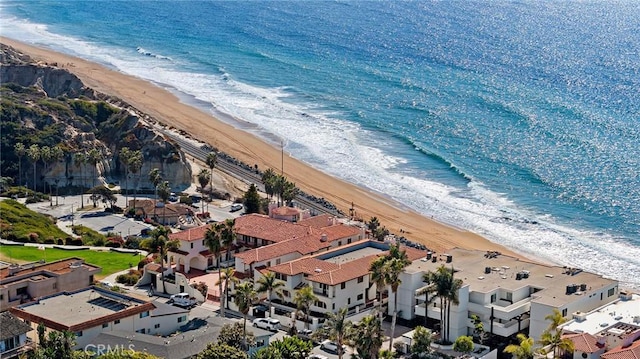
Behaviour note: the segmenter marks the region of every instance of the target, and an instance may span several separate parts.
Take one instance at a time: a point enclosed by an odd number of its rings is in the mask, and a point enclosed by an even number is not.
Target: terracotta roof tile
[[[291,216],[300,214],[302,212],[300,209],[292,207],[284,206],[276,208],[275,208],[271,210],[271,213],[282,216]]]
[[[234,227],[238,236],[242,235],[257,238],[276,243],[295,238],[302,238],[312,234],[319,234],[317,230],[310,227],[281,220],[273,219],[263,215],[250,214],[244,216],[238,217],[235,221]]]
[[[636,359],[640,358],[640,340],[634,342],[630,345],[626,347],[618,347],[611,350],[601,355],[601,359]]]
[[[0,271],[0,284],[6,279],[10,277],[11,279],[18,277],[24,274],[34,275],[39,274],[44,271],[50,273],[58,275],[72,271],[70,266],[74,263],[82,262],[82,267],[88,270],[101,271],[100,267],[86,263],[85,264],[83,259],[75,257],[64,259],[40,265],[37,264],[33,266],[23,266],[15,272],[11,277],[9,275],[10,271],[9,267],[2,268]]]
[[[325,273],[321,273],[308,277],[309,281],[330,285],[334,285],[346,282],[369,274],[369,269],[370,265],[379,255],[371,255],[366,257],[361,258],[341,264],[339,268]]]
[[[329,248],[332,244],[328,241],[324,243],[319,236],[309,236],[298,239],[293,239],[256,248],[235,254],[235,258],[240,258],[247,265],[258,262],[274,259],[284,255],[297,252],[301,255],[305,255],[313,253],[325,248]]]
[[[206,231],[212,226],[209,225],[205,225],[193,228],[175,233],[169,234],[169,240],[177,239],[177,240],[190,242],[204,239]]]
[[[282,264],[270,267],[269,270],[289,275],[294,275],[303,273],[308,275],[312,275],[318,273],[331,271],[339,268],[340,266],[336,264],[311,257],[292,261]]]
[[[301,224],[313,227],[314,228],[321,228],[329,226],[333,224],[333,219],[334,217],[328,214],[323,214],[321,215],[315,216],[304,219],[299,222]]]
[[[598,344],[597,339],[592,335],[588,333],[578,333],[574,334],[569,334],[562,336],[567,338],[573,342],[575,350],[586,353],[594,353],[602,349],[603,345]]]

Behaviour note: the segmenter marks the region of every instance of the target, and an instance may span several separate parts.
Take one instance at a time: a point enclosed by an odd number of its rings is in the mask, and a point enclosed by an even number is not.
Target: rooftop
[[[255,214],[249,214],[236,218],[234,228],[239,236],[243,235],[249,237],[262,239],[276,243],[295,238],[302,238],[314,234],[319,236],[321,234],[318,229],[307,226],[270,218],[267,216]]]
[[[153,310],[157,307],[150,302],[96,287],[91,287],[72,292],[64,292],[45,297],[33,302],[11,309],[12,313],[21,318],[33,322],[42,322],[48,327],[58,330],[66,330],[77,331],[89,328],[108,322],[144,312]]]
[[[204,239],[206,232],[212,225],[204,225],[197,227],[193,228],[174,233],[169,234],[169,240],[177,239],[177,240],[190,242]]]
[[[25,264],[18,266],[14,265],[0,269],[0,285],[22,279],[26,276],[33,278],[34,280],[43,279],[46,277],[61,275],[70,272],[75,269],[81,268],[99,273],[101,269],[100,267],[86,263],[81,258],[74,257],[47,263],[37,263]]]
[[[15,337],[28,332],[32,330],[31,326],[27,324],[23,321],[16,317],[8,311],[0,312],[0,321],[2,324],[2,329],[0,332],[0,341]]]
[[[628,329],[620,329],[626,331],[633,328],[640,329],[640,299],[640,295],[634,294],[630,294],[629,299],[625,300],[620,298],[613,302],[597,309],[589,313],[574,313],[574,319],[569,321],[563,325],[563,330],[578,333],[589,333],[593,335],[606,331],[621,323],[630,326]]]
[[[424,271],[434,271],[443,264],[454,266],[456,272],[456,277],[461,279],[470,286],[470,291],[488,293],[500,288],[511,291],[526,287],[538,289],[540,294],[533,294],[532,301],[554,307],[559,307],[573,301],[576,295],[591,295],[593,291],[616,283],[616,281],[591,273],[585,272],[579,269],[539,264],[502,254],[456,248],[450,250],[446,253],[435,253],[436,261],[427,260],[417,261],[407,268],[408,273],[418,273]],[[566,293],[567,286],[571,286],[578,285],[576,292],[568,295]],[[447,255],[451,256],[452,262],[447,264]],[[526,272],[526,279],[520,276]],[[579,287],[584,283],[584,291]]]

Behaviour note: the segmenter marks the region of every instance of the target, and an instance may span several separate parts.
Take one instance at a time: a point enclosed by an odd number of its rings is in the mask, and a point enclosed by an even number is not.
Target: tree
[[[46,335],[39,333],[40,340],[39,347],[34,353],[33,357],[38,358],[72,358],[74,357],[72,348],[76,345],[74,333],[69,331],[51,331]]]
[[[243,197],[243,203],[245,207],[245,213],[249,214],[252,213],[260,213],[260,196],[255,185],[251,184],[249,188],[245,193]]]
[[[86,162],[86,157],[84,153],[82,152],[78,152],[74,154],[74,166],[78,167],[80,170],[80,177],[82,178],[81,191],[81,208],[84,208],[84,202],[83,195],[85,191],[85,181],[86,177],[83,172]]]
[[[26,150],[26,154],[28,159],[33,165],[33,189],[36,193],[37,192],[36,183],[36,165],[40,158],[40,149],[38,145],[37,144],[33,144]]]
[[[47,146],[42,146],[40,149],[40,160],[42,161],[43,165],[43,172],[41,178],[43,178],[43,193],[46,193],[46,186],[47,182],[45,177],[47,172],[49,163],[51,160],[51,149]]]
[[[217,162],[217,155],[215,152],[211,152],[207,155],[206,160],[206,164],[209,168],[211,176],[210,177],[210,193],[212,193],[213,189],[212,178],[213,180],[213,169],[214,169]]]
[[[404,270],[411,262],[408,258],[405,251],[400,249],[399,244],[397,245],[391,245],[387,257],[388,258],[384,265],[385,275],[385,283],[391,287],[392,292],[394,295],[394,307],[392,319],[390,340],[389,347],[390,352],[393,348],[393,341],[397,317],[397,300],[398,288],[402,281],[401,281],[400,277]]]
[[[371,274],[371,283],[376,286],[376,290],[378,301],[378,307],[379,319],[381,323],[383,321],[382,298],[382,294],[385,287],[385,281],[386,277],[385,268],[386,257],[379,257],[371,263],[369,270]]]
[[[159,253],[159,257],[161,266],[161,278],[163,289],[163,293],[166,293],[164,271],[164,263],[166,254],[171,250],[177,249],[179,246],[179,241],[175,240],[168,240],[168,235],[169,231],[166,227],[160,226],[150,232],[151,238],[142,242],[141,247],[147,250],[151,253]]]
[[[51,161],[52,163],[56,163],[60,161],[64,156],[64,153],[60,146],[61,145],[57,145],[51,148]],[[56,184],[56,207],[58,204],[58,185],[59,179],[57,178],[53,180]]]
[[[128,178],[129,166],[131,158],[131,152],[128,147],[122,147],[119,153],[119,159],[123,166],[125,177],[124,175],[125,183],[125,187],[124,191],[125,195],[125,203],[127,207],[128,205]]]
[[[216,284],[223,283],[224,287],[224,294],[221,298],[220,308],[222,317],[225,317],[225,310],[228,309],[228,303],[229,283],[234,283],[235,284],[239,282],[238,278],[234,276],[236,270],[232,267],[228,267],[222,269],[220,276]]]
[[[487,338],[489,334],[484,330],[484,325],[479,316],[475,314],[471,316],[472,321],[474,325],[474,330],[473,334],[474,338],[479,344],[483,344],[484,342]]]
[[[163,225],[166,225],[166,205],[170,196],[171,192],[171,188],[169,186],[169,182],[167,181],[163,181],[158,185],[157,189],[158,195],[161,200],[162,200],[163,204]]]
[[[518,332],[517,337],[519,344],[510,344],[504,349],[504,353],[512,354],[515,359],[534,359],[534,342],[533,338],[528,337],[524,334]]]
[[[337,354],[339,359],[342,359],[343,353],[342,345],[346,343],[347,339],[351,336],[352,325],[351,321],[347,320],[347,308],[342,307],[335,313],[329,313],[322,329],[323,332],[326,336],[337,344]]]
[[[243,316],[244,330],[244,343],[243,347],[245,350],[248,349],[247,343],[246,324],[248,314],[251,307],[253,305],[258,301],[257,293],[254,289],[253,284],[249,282],[242,282],[236,286],[236,290],[234,302]]]
[[[209,343],[205,349],[196,356],[197,359],[248,359],[247,354],[243,351],[228,345],[224,344],[216,343],[217,344]]]
[[[447,286],[448,290],[446,298],[447,312],[446,340],[450,340],[450,325],[451,305],[459,305],[459,291],[463,284],[462,280],[453,278],[455,272],[452,266],[450,270],[450,276],[446,277],[449,281]]]
[[[272,198],[275,192],[275,179],[277,176],[273,169],[269,168],[263,174],[261,179],[263,184],[265,188],[265,191],[269,198],[270,199]]]
[[[220,331],[218,338],[218,344],[225,344],[233,347],[237,349],[242,350],[244,341],[244,326],[239,322],[231,324],[224,324]],[[253,333],[248,331],[246,341],[247,341],[247,345],[251,346],[255,345],[255,337]]]
[[[571,352],[575,349],[573,343],[570,339],[562,337],[562,330],[559,326],[566,322],[566,318],[563,317],[561,312],[557,309],[554,309],[552,314],[545,316],[545,320],[551,321],[549,326],[542,334],[539,343],[544,347],[549,346],[554,358],[561,358],[560,353]]]
[[[158,186],[162,181],[162,177],[158,168],[152,168],[148,174],[149,180],[153,185],[154,187],[154,194],[155,200],[157,203],[158,197]],[[156,218],[156,206],[154,203],[154,220],[158,220]]]
[[[298,290],[294,296],[293,301],[296,306],[298,310],[302,310],[305,316],[305,328],[309,330],[309,322],[311,305],[318,300],[317,296],[313,292],[313,288],[309,285],[307,285]]]
[[[23,143],[19,142],[14,145],[14,152],[15,154],[18,158],[19,171],[18,184],[20,187],[22,184],[22,169],[21,171],[22,158],[26,155],[26,151],[27,151]]]
[[[99,185],[94,188],[90,189],[92,194],[91,198],[94,202],[96,201],[100,201],[103,203],[108,203],[112,209],[115,202],[116,204],[117,198],[113,192],[108,188],[103,185]]]
[[[429,303],[436,298],[440,298],[440,314],[441,340],[445,343],[449,343],[449,326],[450,304],[458,304],[458,292],[462,285],[462,281],[454,278],[454,268],[450,269],[442,265],[434,272],[429,271],[423,275],[423,281],[429,285],[426,288],[419,292],[419,294],[426,294],[427,298],[426,303]],[[431,299],[428,298],[429,294],[434,294]]]
[[[141,150],[131,151],[128,163],[128,168],[129,172],[134,175],[140,172],[143,164],[143,156]],[[135,210],[137,195],[137,190],[139,182],[140,176],[138,176],[136,183],[134,187],[134,208]],[[128,206],[128,202],[126,205]]]
[[[96,171],[97,173],[97,165],[102,159],[102,155],[96,148],[92,148],[87,154],[87,158],[89,163],[91,163],[93,172],[92,183],[92,187],[95,187],[95,181],[97,176]],[[94,201],[94,203],[94,208],[96,205]]]
[[[314,347],[311,342],[295,337],[285,337],[281,339],[271,342],[268,347],[260,349],[252,358],[255,359],[305,359]]]
[[[282,201],[285,203],[290,203],[295,199],[299,192],[298,188],[296,187],[295,183],[287,181],[284,181],[284,186],[282,190]]]
[[[411,353],[418,354],[423,353],[427,353],[431,352],[431,344],[433,335],[431,331],[421,326],[417,326],[414,331],[411,349]]]
[[[224,224],[220,222],[211,225],[206,231],[204,240],[206,245],[210,252],[215,256],[216,260],[216,266],[218,270],[218,278],[221,278],[221,273],[220,258],[222,247],[222,231]],[[218,280],[219,292],[218,292],[221,298],[222,296],[222,282]],[[221,303],[220,313],[224,318],[224,309],[222,305],[222,298]]]
[[[210,182],[211,178],[211,174],[209,170],[205,169],[201,169],[197,177],[199,183],[201,187],[201,192],[204,199],[204,197],[206,184]],[[204,204],[202,207],[202,213],[204,213]]]
[[[358,323],[353,325],[350,336],[350,340],[358,353],[358,357],[362,359],[373,359],[377,358],[384,339],[384,333],[382,329],[381,323],[378,319],[375,314],[366,316]]]
[[[474,344],[472,338],[469,336],[460,336],[455,341],[453,346],[453,350],[464,353],[470,353],[474,348]]]
[[[283,281],[276,279],[275,272],[269,271],[259,278],[257,282],[258,286],[257,291],[259,293],[266,293],[268,302],[269,316],[271,316],[271,298],[272,294],[276,294],[278,297],[283,298],[282,287],[286,286]]]

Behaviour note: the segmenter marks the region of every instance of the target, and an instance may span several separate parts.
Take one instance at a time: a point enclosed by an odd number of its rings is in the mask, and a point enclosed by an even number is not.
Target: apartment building
[[[15,306],[26,303],[38,298],[54,294],[63,291],[72,291],[89,286],[94,283],[94,276],[102,271],[100,267],[85,263],[83,259],[73,257],[48,263],[35,263],[19,265],[13,264],[0,270],[0,310],[3,311]]]
[[[132,333],[140,333],[156,335],[166,335],[176,332],[180,326],[186,323],[188,315],[188,310],[169,305],[156,301],[150,302],[130,296],[97,287],[89,287],[78,290],[62,292],[41,298],[33,302],[21,305],[10,309],[11,313],[35,329],[39,323],[43,323],[48,331],[53,330],[61,331],[66,330],[76,333],[76,350],[94,343],[94,339],[101,333],[117,330],[124,330]],[[37,343],[37,330],[28,333],[33,341]]]
[[[399,289],[399,303],[400,317],[406,320],[417,320],[433,328],[439,321],[441,310],[439,300],[429,302],[424,294],[417,294],[427,285],[423,281],[424,273],[437,270],[442,264],[455,270],[455,278],[462,279],[463,285],[458,294],[459,304],[451,307],[450,332],[452,338],[472,333],[474,328],[471,316],[476,315],[481,319],[486,331],[499,336],[508,337],[519,332],[528,332],[536,341],[549,324],[544,318],[556,308],[566,317],[575,312],[587,312],[615,300],[618,295],[618,282],[592,273],[585,272],[579,269],[539,264],[494,252],[474,251],[455,248],[444,254],[429,254],[425,257],[412,263],[402,275],[402,283]]]

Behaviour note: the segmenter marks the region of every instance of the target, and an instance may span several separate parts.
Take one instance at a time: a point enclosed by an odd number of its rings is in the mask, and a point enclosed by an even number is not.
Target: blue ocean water
[[[640,289],[640,176],[640,5],[634,1],[604,2],[498,2],[468,1],[374,2],[308,1],[304,2],[122,1],[3,1],[0,5],[0,34],[85,58],[162,85],[216,114],[241,120],[233,123],[277,144],[283,138],[286,151],[321,170],[383,194],[435,219],[482,234],[491,240],[559,264],[579,267],[621,280]]]

